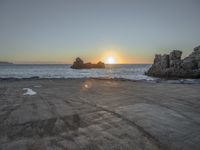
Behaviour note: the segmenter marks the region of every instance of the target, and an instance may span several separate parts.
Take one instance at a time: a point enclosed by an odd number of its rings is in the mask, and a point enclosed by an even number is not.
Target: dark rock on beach
[[[84,69],[99,68],[105,68],[105,64],[104,63],[100,61],[96,64],[88,63],[84,63],[84,62],[81,58],[77,57],[79,58],[76,58],[76,60],[71,67],[73,69]]]
[[[197,47],[193,49],[195,50],[187,57],[183,59],[181,59],[182,51],[178,50],[174,50],[169,54],[159,55],[155,55],[154,63],[153,64],[150,69],[146,72],[146,75],[158,77],[175,78],[200,78],[200,46]]]

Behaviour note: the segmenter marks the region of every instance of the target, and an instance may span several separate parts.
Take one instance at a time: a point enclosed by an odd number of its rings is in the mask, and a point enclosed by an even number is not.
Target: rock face
[[[76,57],[76,60],[71,67],[73,69],[86,69],[99,68],[100,69],[101,68],[105,68],[105,64],[102,62],[101,61],[96,64],[88,63],[84,63],[82,59],[78,57],[77,59]]]
[[[181,60],[182,51],[178,50],[174,50],[169,54],[159,55],[155,55],[154,63],[153,64],[150,69],[146,72],[146,75],[158,77],[175,78],[200,78],[200,46],[197,47],[193,49],[195,50],[187,57]]]

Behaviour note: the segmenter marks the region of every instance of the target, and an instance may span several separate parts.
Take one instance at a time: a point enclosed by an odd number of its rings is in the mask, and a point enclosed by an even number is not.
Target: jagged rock
[[[164,54],[166,55],[161,56],[161,67],[164,68],[169,68],[169,55]]]
[[[159,63],[161,58],[161,55],[156,54],[154,60],[154,64]]]
[[[192,78],[200,78],[200,46],[194,48],[194,52],[193,52],[187,57],[185,59],[181,60],[182,51],[178,50],[173,50],[168,56],[167,54],[161,55],[155,55],[154,63],[146,73],[146,75],[158,77],[169,77]]]
[[[180,68],[181,62],[182,51],[178,50],[174,50],[170,53],[169,57],[170,65],[171,68]]]
[[[82,59],[78,57],[77,59],[76,57],[76,59],[72,66],[71,67],[71,68],[78,69],[82,68],[84,65],[84,63]]]
[[[194,48],[194,52],[198,52],[196,51],[200,52],[200,45]]]
[[[99,68],[105,68],[105,64],[104,63],[100,61],[96,64],[93,64],[89,62],[90,63],[84,63],[82,59],[78,57],[77,59],[76,57],[76,60],[71,67],[73,69],[84,69]]]
[[[174,50],[170,53],[169,58],[171,60],[181,60],[182,52],[183,51],[178,50]]]
[[[183,69],[188,70],[192,70],[197,68],[197,64],[196,66],[195,63],[194,58],[188,57],[184,59],[182,63],[182,65]]]
[[[83,60],[82,59],[78,57],[77,59],[76,57],[76,63],[78,64],[82,64],[80,65],[84,64]]]
[[[199,62],[200,64],[200,46],[194,48],[194,52],[193,52],[187,57],[183,60],[182,66],[184,69],[191,70],[196,69],[200,69]]]
[[[157,67],[164,68],[168,68],[169,66],[169,55],[162,55],[164,56],[159,55],[155,55],[154,63]]]

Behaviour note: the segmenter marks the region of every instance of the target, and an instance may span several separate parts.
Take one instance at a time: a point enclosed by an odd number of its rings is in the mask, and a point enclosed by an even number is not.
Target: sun
[[[106,61],[107,64],[115,64],[116,63],[115,59],[111,56],[109,56]]]

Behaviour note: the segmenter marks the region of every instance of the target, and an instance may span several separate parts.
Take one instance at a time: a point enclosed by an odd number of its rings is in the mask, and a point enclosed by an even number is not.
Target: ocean
[[[35,77],[44,78],[96,78],[117,79],[127,79],[136,81],[140,80],[145,81],[163,81],[162,79],[146,76],[145,73],[150,67],[152,65],[146,64],[126,64],[120,65],[116,64],[112,65],[106,65],[106,69],[81,69],[79,70],[70,68],[71,65],[65,64],[41,64],[14,64],[10,65],[0,65],[0,78],[20,78],[18,79]],[[181,79],[177,80],[164,80],[165,82],[174,83],[200,83],[199,79],[196,80],[192,79]]]
[[[150,65],[137,64],[129,65],[116,65],[118,64],[112,65],[106,65],[106,69],[82,69],[78,70],[69,68],[71,65],[60,64],[42,65],[36,64],[38,65],[23,65],[16,64],[12,65],[0,65],[0,78],[29,78],[33,77],[46,78],[90,78],[88,77],[97,78],[120,78],[134,80],[152,80],[154,79],[143,74],[147,71],[150,66]]]

